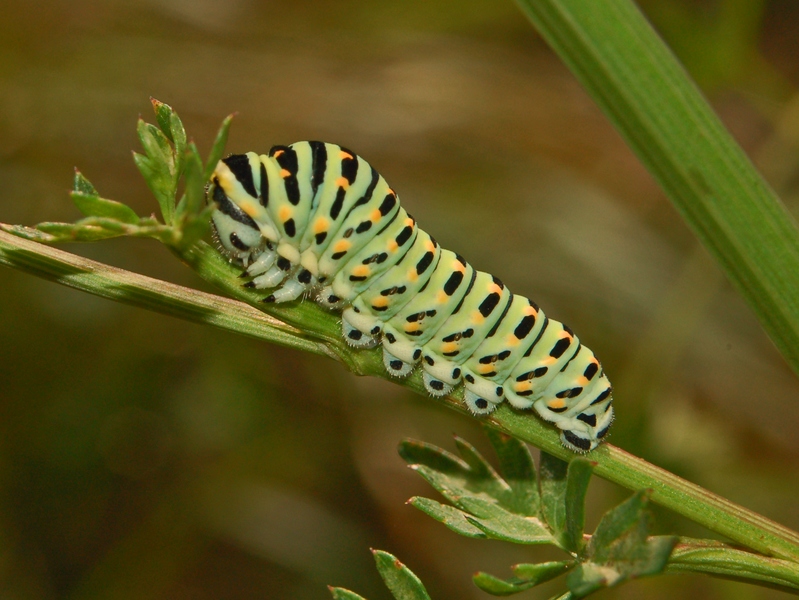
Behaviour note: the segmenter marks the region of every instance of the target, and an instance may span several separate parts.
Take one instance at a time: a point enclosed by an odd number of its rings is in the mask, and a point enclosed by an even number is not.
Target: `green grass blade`
[[[760,319],[762,325],[795,372],[799,374],[799,238],[794,221],[707,104],[686,73],[630,0],[518,0],[523,10],[612,121],[673,202],[680,213],[718,262]]]

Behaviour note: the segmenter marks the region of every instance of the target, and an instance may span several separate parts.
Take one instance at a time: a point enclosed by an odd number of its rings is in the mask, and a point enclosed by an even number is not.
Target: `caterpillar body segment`
[[[439,246],[400,205],[399,198],[372,166],[349,150],[331,143],[300,142],[287,146],[274,146],[266,156],[251,153],[229,156],[218,163],[208,189],[209,202],[217,203],[211,219],[221,250],[244,267],[245,287],[270,290],[264,302],[287,302],[308,295],[324,306],[341,312],[343,336],[355,348],[382,344],[384,364],[391,376],[404,377],[420,364],[426,389],[432,396],[443,396],[462,384],[465,403],[474,414],[488,414],[505,399],[516,409],[534,409],[540,417],[560,428],[562,444],[579,453],[594,449],[606,435],[613,419],[611,386],[597,358],[565,325],[547,317],[535,303],[511,292],[494,276],[474,269],[460,256]]]

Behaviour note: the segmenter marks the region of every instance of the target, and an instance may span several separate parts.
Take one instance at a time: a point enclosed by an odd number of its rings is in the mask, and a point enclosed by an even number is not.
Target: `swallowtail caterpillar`
[[[217,204],[211,220],[222,251],[245,267],[246,287],[271,290],[264,302],[289,302],[308,295],[327,308],[341,312],[343,334],[348,343],[359,348],[382,343],[384,366],[393,376],[404,377],[420,364],[426,389],[433,396],[442,396],[463,384],[465,405],[476,415],[488,414],[505,399],[516,409],[534,409],[540,417],[560,428],[562,444],[578,453],[594,449],[606,435],[613,419],[611,386],[598,360],[567,326],[548,317],[530,299],[512,293],[494,276],[474,269],[460,255],[440,247],[400,205],[397,195],[373,167],[349,150],[333,144],[312,141],[273,147],[266,156],[253,153],[231,155],[217,163],[208,191],[209,200]]]

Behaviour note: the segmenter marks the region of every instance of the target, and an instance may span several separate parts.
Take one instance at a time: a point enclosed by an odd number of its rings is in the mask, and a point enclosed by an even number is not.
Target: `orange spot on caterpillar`
[[[274,158],[278,158],[286,152],[283,150],[279,150],[275,152],[273,156]]]
[[[351,247],[351,242],[347,240],[339,240],[333,247],[334,253],[345,252]]]
[[[281,169],[280,174],[281,177],[285,179],[291,176],[291,172],[286,169]]]
[[[547,406],[551,409],[561,409],[565,407],[566,403],[564,399],[553,399],[547,403]]]
[[[383,296],[379,296],[372,302],[372,306],[378,308],[386,307],[388,304],[388,297]]]
[[[292,210],[288,206],[284,206],[280,208],[278,215],[281,221],[285,223],[287,221],[292,217]]]
[[[524,381],[515,383],[513,387],[515,392],[522,392],[530,390],[532,386],[529,380]]]
[[[348,159],[350,160],[354,158],[353,155],[347,152],[342,150],[340,153],[340,158],[343,159]]]
[[[443,290],[439,290],[436,295],[436,300],[438,304],[442,304],[446,302],[449,298],[449,297]]]
[[[348,190],[350,185],[348,180],[344,177],[339,177],[336,181],[336,185],[341,188],[345,189],[343,190]]]
[[[375,223],[381,219],[382,215],[379,209],[376,209],[371,212],[369,219],[374,223]]]
[[[314,223],[314,228],[313,230],[315,234],[319,234],[324,232],[328,230],[329,223],[327,219],[323,217],[318,217]]]
[[[370,273],[370,269],[368,265],[359,265],[352,270],[352,275],[359,277],[367,277]]]
[[[481,314],[479,310],[473,312],[471,316],[471,322],[476,325],[482,324],[485,320],[485,317]]]
[[[454,352],[459,350],[459,344],[456,342],[450,342],[442,344],[441,349],[442,353],[446,354]]]
[[[254,217],[259,213],[259,207],[254,202],[245,201],[239,205],[239,208],[249,216]]]
[[[397,242],[393,239],[391,239],[388,243],[387,245],[387,249],[391,252],[395,252],[398,248],[398,246]]]

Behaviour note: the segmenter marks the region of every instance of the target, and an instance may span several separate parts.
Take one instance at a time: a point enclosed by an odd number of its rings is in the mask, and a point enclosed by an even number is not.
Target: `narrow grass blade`
[[[659,182],[674,205],[755,312],[766,331],[795,372],[799,374],[799,236],[793,219],[707,104],[670,51],[659,38],[631,0],[518,0],[523,10],[621,132],[637,155]]]

